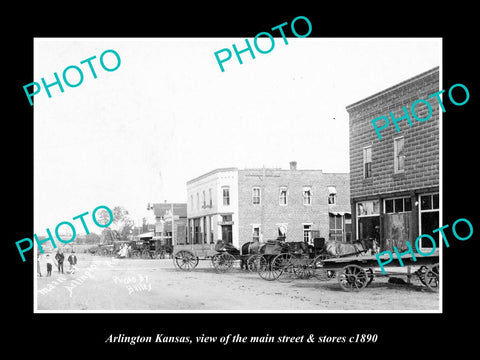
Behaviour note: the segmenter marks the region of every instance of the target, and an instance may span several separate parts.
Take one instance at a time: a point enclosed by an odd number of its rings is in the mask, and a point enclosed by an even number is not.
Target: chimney
[[[290,170],[297,170],[297,162],[295,161],[291,161],[290,164]]]

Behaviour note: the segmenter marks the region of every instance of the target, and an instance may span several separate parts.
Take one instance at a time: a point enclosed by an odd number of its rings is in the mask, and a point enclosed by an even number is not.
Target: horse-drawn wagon
[[[403,272],[393,271],[377,271],[379,264],[376,256],[372,255],[354,257],[350,256],[346,257],[332,258],[324,259],[319,266],[319,270],[324,272],[337,273],[338,282],[342,289],[346,291],[359,291],[371,284],[375,277],[382,276],[403,275],[409,277],[413,274],[417,276],[421,283],[429,289],[433,291],[438,291],[439,285],[439,257],[438,250],[427,256],[407,254],[401,257],[402,265],[396,254],[393,254],[393,261],[382,266],[392,268],[403,268]],[[417,268],[414,272],[410,273],[411,268]],[[379,260],[386,260],[382,254]]]
[[[323,269],[323,261],[328,258],[345,256],[360,255],[373,250],[375,243],[372,241],[359,241],[351,243],[347,243],[319,238],[315,238],[313,247],[303,242],[282,242],[268,241],[260,255],[255,259],[256,269],[259,275],[266,280],[277,280],[287,282],[291,281],[296,278],[304,279],[315,277],[320,280],[328,280],[335,274],[331,271]]]
[[[438,291],[439,283],[439,261],[438,250],[427,256],[406,254],[402,256],[403,266],[398,260],[395,253],[391,262],[384,264],[385,267],[394,268],[398,271],[378,271],[379,263],[375,255],[378,251],[378,245],[374,239],[356,241],[351,243],[347,243],[333,240],[315,239],[320,241],[309,252],[294,250],[297,243],[285,243],[276,248],[267,243],[265,251],[255,259],[256,269],[260,276],[267,280],[291,281],[296,278],[304,278],[314,277],[322,281],[327,281],[336,277],[341,288],[346,291],[359,291],[371,284],[375,277],[404,275],[409,278],[413,275],[417,276],[421,283],[431,290]],[[386,259],[381,254],[380,259],[384,263]],[[399,267],[404,267],[402,272],[398,272]]]
[[[215,244],[195,244],[175,245],[174,250],[173,261],[176,268],[185,271],[190,271],[196,268],[200,260],[209,260],[214,269],[219,272],[225,272],[231,269],[236,261],[240,261],[242,268],[248,264],[253,264],[248,260],[254,255],[243,251],[244,246],[240,251],[232,245],[221,240],[220,240]]]

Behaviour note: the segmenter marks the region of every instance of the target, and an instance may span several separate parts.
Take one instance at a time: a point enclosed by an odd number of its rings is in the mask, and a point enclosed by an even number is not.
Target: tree
[[[99,235],[95,233],[92,232],[84,236],[84,240],[85,244],[99,244],[101,239]]]
[[[131,218],[128,211],[122,206],[115,206],[112,210],[113,216],[113,220],[110,225],[102,231],[102,235],[105,240],[105,242],[109,243],[118,240],[127,240],[134,226],[134,222]],[[106,224],[111,221],[110,215],[104,208],[97,213],[97,221],[101,224]]]

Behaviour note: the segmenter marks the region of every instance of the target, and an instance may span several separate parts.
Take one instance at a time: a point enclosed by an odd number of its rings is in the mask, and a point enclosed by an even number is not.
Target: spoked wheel
[[[211,258],[211,266],[215,269],[217,265],[218,261],[219,263],[219,258],[221,254],[222,253],[218,253],[214,254]]]
[[[231,269],[233,265],[235,260],[234,256],[226,252],[223,253],[214,255],[212,258],[212,263],[214,267],[217,272],[225,272]]]
[[[256,255],[251,255],[247,260],[247,269],[252,272],[256,272],[258,269],[261,255],[255,254]]]
[[[416,274],[419,279],[423,285],[427,286],[426,282],[425,281],[425,274],[428,269],[428,267],[424,265],[422,265],[416,272]]]
[[[296,278],[301,279],[308,279],[313,276],[314,272],[313,265],[313,261],[307,258],[303,257],[294,257],[291,261],[293,264],[293,270]]]
[[[346,265],[342,270],[338,277],[338,281],[343,290],[348,291],[358,291],[366,287],[370,277],[368,275],[366,270],[361,267],[357,265]]]
[[[424,282],[427,287],[431,290],[437,292],[439,291],[439,263],[435,264],[430,268],[427,268],[425,272],[424,278]]]
[[[332,270],[328,270],[324,269],[324,260],[328,258],[328,255],[324,254],[320,254],[320,255],[313,259],[311,267],[312,267],[313,275],[316,278],[321,281],[327,281],[335,277],[335,271]]]
[[[187,250],[181,250],[174,255],[173,261],[175,266],[184,271],[190,271],[194,269],[195,269],[198,264],[199,260],[193,253]]]
[[[257,268],[257,272],[261,278],[268,281],[272,281],[277,279],[281,272],[282,271],[278,271],[278,269],[274,269],[272,265],[273,261],[273,257],[271,256],[265,257],[267,256],[261,255],[257,258],[256,262]]]
[[[366,271],[368,276],[368,280],[365,286],[365,287],[369,286],[372,281],[373,281],[375,277],[374,272],[372,268],[368,268]]]
[[[283,253],[276,256],[272,261],[272,270],[279,273],[277,279],[281,282],[291,282],[296,276],[295,271],[295,267],[293,261],[293,256],[288,253]]]
[[[165,258],[165,254],[164,250],[155,250],[153,257],[153,258],[158,259],[163,259]]]
[[[293,270],[295,275],[298,279],[308,279],[312,276],[313,276],[314,271],[311,265],[311,264],[303,262],[294,262],[293,266]]]

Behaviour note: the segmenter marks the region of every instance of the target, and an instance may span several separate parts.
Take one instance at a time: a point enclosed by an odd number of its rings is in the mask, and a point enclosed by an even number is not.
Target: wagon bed
[[[347,264],[354,264],[366,267],[379,267],[379,264],[375,255],[366,255],[364,256],[333,257],[324,260],[324,267],[330,269],[336,269],[344,267]],[[427,256],[423,256],[419,254],[415,254],[416,261],[414,261],[413,257],[410,253],[403,256],[401,258],[405,266],[416,266],[421,265],[434,264],[439,262],[439,255],[437,250],[431,255]],[[397,256],[394,252],[393,259],[390,263],[382,265],[385,267],[401,267]],[[384,255],[383,256],[379,256],[381,260],[386,260],[390,257]]]
[[[332,272],[338,272],[338,282],[343,289],[347,291],[358,291],[368,286],[373,280],[375,276],[388,276],[394,273],[386,271],[385,273],[373,270],[380,267],[375,255],[366,255],[364,256],[353,256],[323,259],[321,266],[323,271],[331,278]],[[410,253],[400,257],[405,267],[419,267],[414,273],[427,288],[434,291],[438,291],[439,283],[439,254],[438,250],[430,255],[426,256],[419,254],[415,254],[416,261]],[[382,266],[385,268],[402,267],[399,262],[397,254],[392,254],[392,261]],[[388,260],[389,256],[383,255],[379,258],[384,261]]]

